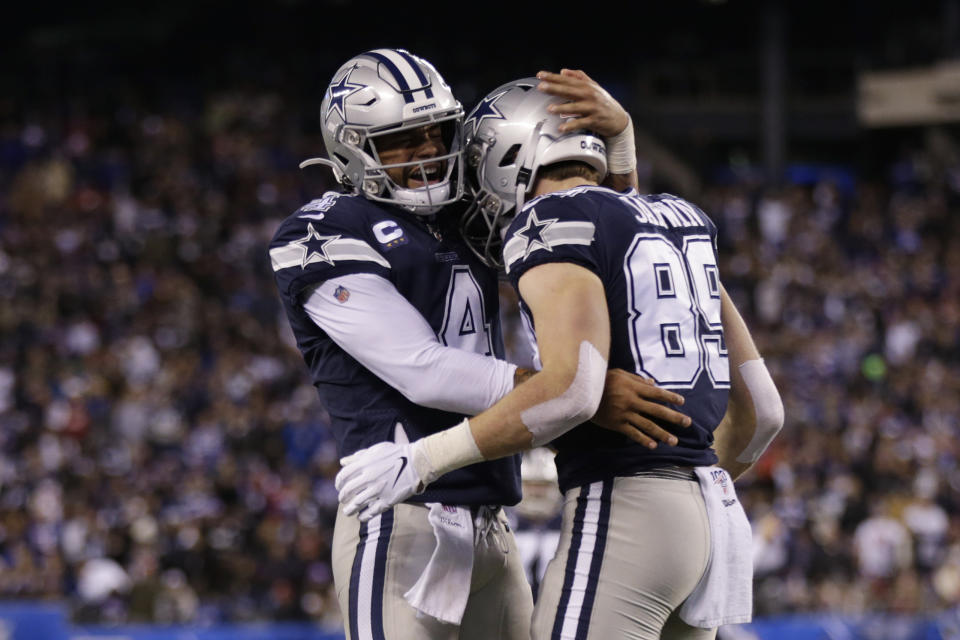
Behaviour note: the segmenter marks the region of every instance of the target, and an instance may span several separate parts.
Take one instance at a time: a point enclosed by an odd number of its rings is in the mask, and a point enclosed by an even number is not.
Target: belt
[[[629,475],[632,477],[646,477],[664,479],[673,479],[697,481],[697,477],[693,467],[671,465],[668,466],[646,469],[634,472]]]

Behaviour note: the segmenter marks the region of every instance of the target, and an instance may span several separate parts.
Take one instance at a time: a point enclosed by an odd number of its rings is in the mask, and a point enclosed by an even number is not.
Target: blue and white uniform
[[[497,276],[477,261],[455,234],[443,235],[423,218],[393,205],[377,204],[358,196],[331,192],[301,208],[281,224],[270,245],[270,256],[279,292],[299,348],[330,419],[341,457],[377,443],[402,438],[412,441],[456,424],[466,415],[480,412],[511,390],[514,366],[502,361],[503,349],[498,322]],[[520,498],[519,455],[474,465],[446,474],[421,494],[362,525],[356,518],[338,514],[333,553],[335,580],[350,639],[446,638],[451,626],[419,618],[403,598],[425,566],[436,544],[423,504],[434,503],[472,508],[474,516],[486,513],[485,531],[493,530],[498,539],[478,540],[473,572],[476,580],[491,580],[490,563],[504,576],[493,581],[517,599],[515,585],[525,586],[519,558],[503,558],[515,545],[503,515],[488,506],[514,505]],[[521,631],[505,631],[505,637],[525,637],[532,603],[515,606],[497,596],[471,594],[463,624],[488,614],[502,616]]]
[[[712,434],[725,413],[731,379],[720,317],[721,292],[716,253],[716,227],[699,208],[671,195],[640,196],[635,192],[618,193],[602,187],[585,186],[541,196],[528,202],[509,227],[504,248],[504,263],[514,287],[529,269],[550,262],[570,262],[594,272],[603,284],[610,316],[611,342],[608,366],[634,372],[686,397],[682,409],[693,421],[687,429],[663,425],[680,440],[675,447],[660,443],[652,451],[617,433],[583,424],[554,441],[560,489],[565,493],[564,522],[558,551],[545,576],[533,625],[535,638],[578,638],[636,637],[638,626],[652,637],[667,637],[679,624],[681,637],[709,637],[709,631],[690,629],[672,615],[702,577],[709,555],[709,538],[703,502],[692,468],[716,463]]]
[[[693,419],[689,428],[667,428],[680,440],[676,446],[659,445],[653,451],[615,432],[574,428],[552,444],[558,451],[557,464],[561,490],[612,477],[668,465],[705,466],[718,461],[711,447],[713,433],[725,412],[731,378],[720,318],[720,286],[715,249],[716,227],[700,209],[682,199],[667,195],[639,196],[633,191],[623,194],[601,187],[580,187],[531,200],[510,225],[504,251],[505,264],[514,287],[529,268],[549,262],[571,262],[593,271],[604,285],[611,322],[610,368],[619,368],[652,378],[658,386],[672,390],[686,398],[682,410]]]

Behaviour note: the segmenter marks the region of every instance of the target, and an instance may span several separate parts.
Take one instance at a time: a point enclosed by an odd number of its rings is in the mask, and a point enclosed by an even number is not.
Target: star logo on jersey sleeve
[[[535,209],[530,212],[527,223],[523,228],[517,230],[514,234],[515,237],[521,237],[526,243],[523,256],[524,260],[533,252],[538,249],[545,249],[552,251],[550,244],[543,238],[544,234],[552,225],[558,221],[558,218],[547,219],[542,221],[538,220]]]
[[[479,129],[484,119],[504,119],[504,116],[495,104],[499,98],[503,96],[507,91],[506,90],[491,96],[486,96],[471,114],[464,124],[465,130],[468,130],[467,136],[475,135]]]
[[[340,238],[340,235],[326,236],[319,234],[315,229],[312,223],[308,223],[306,236],[290,244],[301,247],[303,254],[301,265],[304,269],[310,264],[316,262],[325,262],[333,266],[334,262],[327,253],[327,246]]]
[[[349,78],[353,70],[357,68],[357,64],[349,70],[334,84],[332,84],[328,90],[331,96],[330,101],[325,118],[329,119],[330,115],[335,111],[339,113],[340,117],[345,121],[347,120],[344,109],[344,102],[346,98],[367,86],[363,84],[358,84],[349,82]]]

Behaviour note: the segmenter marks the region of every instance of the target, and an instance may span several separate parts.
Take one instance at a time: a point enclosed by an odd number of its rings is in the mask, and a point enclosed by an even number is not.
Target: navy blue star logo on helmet
[[[321,261],[333,265],[334,261],[329,256],[326,250],[328,245],[340,238],[340,235],[326,236],[319,234],[315,229],[312,223],[308,223],[306,236],[291,243],[299,246],[303,249],[302,265],[302,269],[314,262]]]
[[[485,97],[472,112],[464,124],[465,133],[469,137],[477,133],[484,119],[505,119],[504,115],[497,107],[495,103],[502,96],[508,92],[505,90],[497,94]]]
[[[338,112],[343,120],[347,120],[344,109],[344,102],[346,98],[367,86],[363,84],[357,84],[349,82],[349,78],[352,72],[359,65],[355,65],[349,70],[335,83],[330,86],[328,90],[331,96],[325,119],[328,119],[333,111]]]
[[[523,238],[527,243],[523,258],[525,259],[534,251],[541,248],[552,251],[549,241],[544,239],[544,234],[552,225],[558,221],[558,218],[547,219],[542,221],[538,220],[535,210],[531,210],[527,223],[524,227],[516,231],[514,235]]]

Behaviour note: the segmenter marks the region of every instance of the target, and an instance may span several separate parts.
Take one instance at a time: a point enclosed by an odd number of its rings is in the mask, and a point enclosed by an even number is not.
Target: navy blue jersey
[[[660,385],[686,397],[682,410],[693,419],[688,429],[661,425],[679,438],[677,447],[660,443],[652,451],[621,435],[589,424],[577,427],[555,441],[560,488],[564,489],[665,465],[708,465],[716,463],[712,434],[726,411],[730,382],[729,366],[720,317],[720,285],[715,247],[716,227],[696,206],[670,195],[638,196],[636,192],[618,193],[602,187],[580,187],[531,200],[509,227],[503,258],[514,288],[527,269],[547,262],[571,262],[593,271],[603,282],[611,321],[609,365],[652,378]]]
[[[415,405],[341,349],[303,310],[304,294],[327,279],[354,273],[376,274],[388,280],[423,316],[445,345],[503,358],[503,350],[498,319],[497,275],[478,262],[454,233],[442,238],[420,218],[400,208],[376,204],[358,196],[331,192],[301,208],[281,224],[270,245],[270,255],[279,292],[298,345],[324,405],[329,413],[341,457],[380,442],[393,440],[396,423],[401,423],[411,441],[455,425],[465,416]],[[411,501],[466,505],[514,504],[520,499],[519,456],[473,465],[444,475]]]

